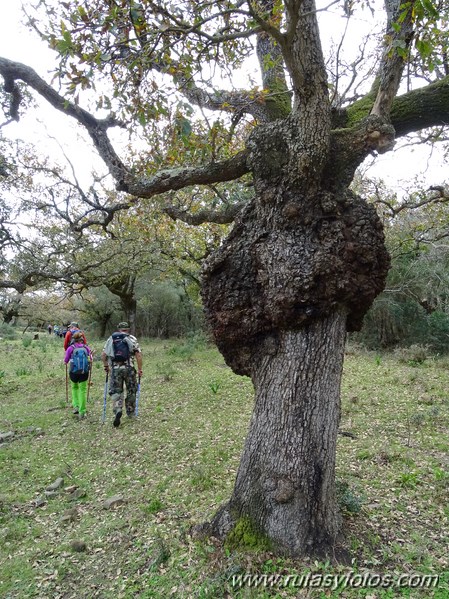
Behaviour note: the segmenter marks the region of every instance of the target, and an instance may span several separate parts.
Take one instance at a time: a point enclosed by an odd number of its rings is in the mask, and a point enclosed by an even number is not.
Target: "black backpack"
[[[126,333],[118,332],[112,334],[112,339],[114,356],[112,359],[113,362],[122,363],[129,363],[130,359],[130,348],[128,343],[126,339],[129,335]]]

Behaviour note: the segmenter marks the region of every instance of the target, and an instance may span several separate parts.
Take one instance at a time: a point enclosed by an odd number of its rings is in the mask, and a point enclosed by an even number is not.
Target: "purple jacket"
[[[74,348],[85,347],[88,352],[89,359],[92,360],[92,353],[89,347],[83,343],[75,342],[74,344],[69,346],[66,351],[65,354],[64,361],[66,364],[70,361]]]

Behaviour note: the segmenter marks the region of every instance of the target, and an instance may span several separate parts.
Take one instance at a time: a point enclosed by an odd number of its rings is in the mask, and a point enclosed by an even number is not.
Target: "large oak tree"
[[[363,97],[349,94],[345,83],[328,75],[314,0],[225,0],[211,1],[111,0],[55,2],[44,0],[38,4],[48,9],[49,25],[40,25],[31,14],[31,23],[60,55],[58,91],[28,66],[0,58],[5,91],[11,98],[11,118],[18,118],[23,84],[84,127],[122,195],[119,203],[90,205],[73,226],[78,230],[92,223],[109,223],[115,211],[152,197],[187,188],[195,197],[200,186],[215,187],[220,201],[209,207],[200,201],[192,214],[178,206],[166,208],[175,219],[236,221],[229,236],[204,265],[202,285],[206,315],[219,349],[234,372],[251,377],[255,390],[255,406],[232,496],[210,522],[206,530],[220,537],[242,529],[242,522],[268,539],[275,550],[292,556],[327,549],[334,544],[341,525],[335,498],[334,471],[340,407],[340,383],[346,332],[358,329],[372,301],[383,288],[389,265],[381,223],[374,209],[349,189],[356,169],[369,154],[391,151],[396,138],[431,126],[445,126],[449,116],[449,79],[444,57],[445,36],[437,29],[443,9],[429,0],[385,1],[385,33],[365,72],[373,78]],[[260,68],[260,85],[246,90],[219,87],[221,82],[252,56]],[[128,156],[118,151],[109,132],[118,125],[132,132],[139,122],[138,150]],[[245,203],[225,194],[219,184],[240,179],[254,191]],[[92,94],[96,77],[97,108],[111,112],[105,116],[82,107],[84,87]],[[416,90],[410,77],[407,92],[399,96],[406,63],[420,79]],[[340,9],[349,20],[358,3],[343,2]],[[356,75],[359,63],[354,53],[352,72]]]

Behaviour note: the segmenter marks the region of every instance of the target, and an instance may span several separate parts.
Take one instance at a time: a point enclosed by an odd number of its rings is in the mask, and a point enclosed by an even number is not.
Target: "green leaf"
[[[430,0],[421,0],[422,5],[423,7],[430,17],[435,18],[439,18],[439,12],[435,7],[432,1]]]

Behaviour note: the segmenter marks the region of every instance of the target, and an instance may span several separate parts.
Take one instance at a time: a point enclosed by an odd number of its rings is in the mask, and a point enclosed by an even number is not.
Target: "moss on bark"
[[[272,549],[271,543],[268,537],[257,530],[257,528],[248,516],[238,518],[233,528],[229,533],[224,544],[231,549],[243,549],[258,552],[268,551]]]

